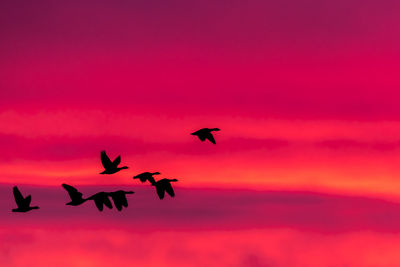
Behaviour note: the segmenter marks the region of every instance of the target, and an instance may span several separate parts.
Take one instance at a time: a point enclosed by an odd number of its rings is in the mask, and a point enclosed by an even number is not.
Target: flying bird
[[[103,211],[104,205],[110,209],[112,209],[112,204],[109,198],[109,194],[105,192],[101,192],[97,193],[86,199],[88,200],[92,200],[96,203],[95,204],[99,211]]]
[[[13,192],[16,203],[18,207],[19,208],[13,209],[12,208],[12,212],[27,212],[33,209],[39,209],[39,207],[37,206],[30,207],[31,199],[31,195],[28,195],[25,199],[22,195],[17,186],[14,186],[13,188]]]
[[[132,178],[135,179],[140,179],[141,182],[146,182],[148,180],[151,184],[155,183],[155,179],[154,179],[153,175],[158,175],[161,173],[157,172],[152,173],[148,172],[144,172],[142,173],[137,175]]]
[[[131,191],[127,191],[120,190],[113,192],[109,192],[108,194],[112,199],[114,203],[114,206],[118,209],[116,210],[121,211],[122,209],[122,207],[128,207],[128,203],[126,198],[126,194],[132,194],[135,192]]]
[[[85,199],[81,196],[84,195],[81,193],[75,188],[74,187],[67,184],[62,184],[62,186],[68,193],[71,199],[71,201],[67,203],[66,204],[66,205],[77,206],[82,204],[88,200],[89,199]]]
[[[211,143],[216,144],[215,140],[211,132],[214,131],[220,131],[220,129],[218,128],[203,128],[195,132],[191,133],[191,135],[196,135],[202,142],[208,139]]]
[[[104,166],[105,170],[99,174],[113,174],[123,169],[128,169],[128,167],[127,166],[119,167],[118,166],[121,162],[121,156],[119,156],[113,161],[110,160],[105,151],[102,151],[101,153],[101,157],[102,165]]]
[[[175,179],[170,179],[164,178],[152,184],[152,185],[156,187],[157,193],[160,199],[163,199],[166,191],[171,197],[174,197],[175,195],[174,191],[172,187],[171,182],[176,182],[179,180]]]

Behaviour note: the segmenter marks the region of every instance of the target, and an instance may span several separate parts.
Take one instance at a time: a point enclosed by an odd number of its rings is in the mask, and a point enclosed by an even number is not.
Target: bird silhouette
[[[67,184],[62,184],[62,186],[68,193],[71,199],[71,201],[67,203],[66,204],[66,205],[77,206],[82,204],[88,200],[89,199],[85,199],[81,196],[84,195],[81,193],[75,188],[74,187]]]
[[[99,174],[113,174],[123,169],[128,169],[128,167],[126,166],[122,167],[118,167],[121,161],[121,156],[119,156],[113,161],[110,160],[105,151],[102,151],[101,153],[101,157],[102,165],[104,166],[105,170]]]
[[[216,144],[215,140],[211,132],[214,131],[220,131],[220,129],[218,128],[203,128],[195,132],[191,133],[191,135],[193,135],[198,136],[198,137],[202,142],[208,139],[211,143]]]
[[[171,197],[172,197],[176,196],[172,187],[171,182],[175,182],[179,181],[176,179],[169,179],[165,178],[163,179],[162,179],[151,184],[156,187],[157,193],[160,199],[163,199],[166,191]]]
[[[146,182],[148,180],[152,185],[155,181],[155,180],[153,176],[154,175],[158,175],[161,173],[157,172],[152,173],[148,172],[144,172],[142,173],[137,175],[132,178],[135,179],[140,179],[141,182]]]
[[[118,209],[116,210],[121,211],[123,207],[128,207],[128,203],[126,198],[126,194],[132,194],[135,192],[131,191],[127,191],[120,190],[113,192],[109,192],[108,194],[112,199],[114,203],[114,206]]]
[[[13,188],[13,192],[16,203],[18,207],[19,208],[13,209],[12,208],[12,212],[27,212],[33,209],[39,209],[39,207],[37,206],[30,207],[31,199],[31,195],[28,195],[25,199],[22,195],[17,186],[14,186]]]
[[[105,192],[101,192],[97,193],[86,199],[88,200],[92,200],[96,203],[95,204],[99,211],[103,211],[103,209],[104,205],[110,209],[112,209],[112,204],[109,198],[109,194]]]

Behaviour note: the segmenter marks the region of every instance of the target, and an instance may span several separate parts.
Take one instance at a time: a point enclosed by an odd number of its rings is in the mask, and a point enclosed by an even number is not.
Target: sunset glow
[[[400,110],[399,106],[400,32],[400,2],[389,0],[370,0],[200,1],[124,1],[1,1],[0,6],[0,199],[0,266],[7,266],[130,266],[227,266],[320,267],[325,266],[400,267],[400,238]],[[76,186],[84,195],[122,188],[136,192],[128,197],[129,207],[119,212],[115,209],[99,212],[90,202],[78,207],[65,206],[69,196],[61,186],[62,182]],[[162,178],[177,178],[175,198],[158,199],[154,188],[131,178],[144,171],[160,171]],[[32,194],[32,204],[41,208],[24,214],[11,213],[15,205],[11,189],[16,184],[24,195]],[[100,153],[103,149],[113,158],[121,155],[121,164],[130,168],[111,175],[101,175]],[[217,144],[202,142],[190,133],[204,127],[217,127],[222,129],[214,135]]]

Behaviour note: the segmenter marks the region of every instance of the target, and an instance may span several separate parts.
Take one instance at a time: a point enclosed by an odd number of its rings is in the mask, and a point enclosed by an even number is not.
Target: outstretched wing
[[[31,195],[28,195],[24,200],[26,205],[29,206],[31,202]]]
[[[68,193],[72,201],[72,199],[81,199],[83,195],[82,193],[81,193],[75,188],[74,187],[67,184],[62,184],[62,186]]]
[[[207,133],[209,134],[205,135],[205,139],[206,138],[211,142],[214,144],[216,144],[215,140],[212,134],[211,133]]]
[[[171,184],[169,183],[165,185],[165,191],[172,197],[176,196],[175,195],[174,191]]]
[[[150,182],[150,184],[154,185],[156,183],[154,178],[151,176],[150,177],[149,176],[147,180]]]
[[[113,164],[107,155],[105,151],[101,151],[101,159],[102,165],[103,165],[105,169],[109,169],[113,167]]]
[[[118,166],[120,164],[121,160],[121,156],[119,156],[113,161],[113,165],[116,166]]]
[[[111,194],[111,197],[114,203],[115,208],[116,207],[118,211],[121,211],[122,209],[123,204],[122,202],[121,195],[116,193],[112,193],[114,194]]]
[[[109,198],[107,197],[109,196],[105,196],[103,200],[103,204],[109,208],[110,209],[112,209],[112,204]]]
[[[94,200],[95,204],[99,211],[103,211],[103,200],[99,198],[95,198]]]
[[[128,207],[128,203],[125,193],[122,198],[121,196],[121,202],[122,206],[127,207]]]
[[[18,205],[24,202],[24,198],[19,190],[17,186],[14,186],[13,188],[13,192],[15,200],[17,204]]]
[[[126,196],[128,194],[133,194],[136,192],[130,191],[123,191],[125,192],[121,192],[121,196],[122,194],[123,198],[121,198],[122,205],[125,207],[128,207],[128,202]]]
[[[165,194],[165,192],[164,187],[160,186],[157,186],[156,184],[157,193],[160,199],[163,199]]]

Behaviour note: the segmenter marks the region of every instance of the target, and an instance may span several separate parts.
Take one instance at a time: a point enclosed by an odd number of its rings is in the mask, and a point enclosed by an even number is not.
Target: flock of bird
[[[72,186],[67,184],[62,184],[62,186],[68,193],[71,200],[65,205],[78,206],[89,200],[93,200],[96,206],[99,211],[103,211],[105,205],[108,209],[112,209],[112,201],[118,211],[121,211],[123,207],[128,207],[128,202],[126,196],[128,194],[133,194],[133,191],[128,191],[120,190],[112,192],[99,192],[89,197],[84,198],[82,193]],[[165,192],[173,198],[175,195],[171,182],[177,182],[177,179],[170,179],[164,178],[157,181],[153,176],[162,174],[159,172],[143,172],[133,177],[133,179],[139,179],[143,184],[147,181],[156,188],[157,195],[161,199],[165,197]],[[27,212],[34,209],[39,209],[39,207],[30,205],[32,199],[30,194],[24,198],[17,186],[13,186],[13,192],[17,208],[11,210],[14,212]],[[112,161],[110,160],[105,151],[101,151],[101,162],[105,170],[99,174],[106,174],[111,175],[128,168],[127,166],[119,167],[121,160],[121,155]],[[208,139],[211,143],[216,144],[215,140],[212,134],[213,131],[221,131],[217,128],[204,128],[190,134],[197,136],[202,142]]]

